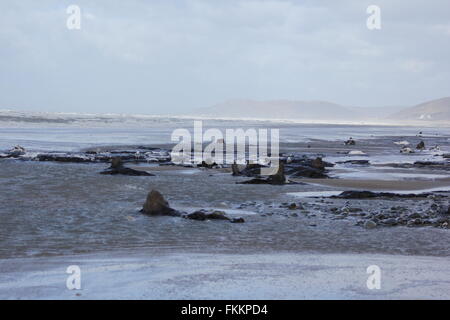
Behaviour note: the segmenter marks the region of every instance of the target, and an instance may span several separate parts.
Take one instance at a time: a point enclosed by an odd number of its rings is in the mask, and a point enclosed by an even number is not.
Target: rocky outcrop
[[[211,212],[203,209],[191,213],[183,215],[183,218],[195,220],[205,221],[206,220],[225,220],[229,221],[233,223],[241,223],[245,222],[243,218],[231,218],[226,215],[225,212],[216,210]]]
[[[261,170],[264,166],[261,165],[256,163],[249,163],[247,160],[247,163],[244,169],[240,170],[238,165],[235,163],[231,165],[232,173],[233,176],[240,176],[255,177],[259,177],[261,174]]]
[[[210,169],[217,168],[219,167],[217,163],[216,164],[215,162],[209,163],[205,161],[200,162],[202,163],[197,164],[197,167],[205,168]]]
[[[111,162],[112,158],[119,157],[123,162],[127,161],[139,163],[161,163],[170,164],[171,160],[170,151],[165,149],[140,146],[136,147],[128,147],[131,149],[123,149],[118,147],[114,148],[99,148],[95,150],[89,150],[77,152],[57,152],[39,153],[39,154],[27,152],[22,146],[16,146],[10,150],[0,154],[0,158],[8,158],[35,161],[49,161],[73,163],[86,163]]]
[[[0,158],[17,158],[24,155],[26,152],[25,148],[21,147],[20,145],[16,145],[8,151],[5,152],[0,154]]]
[[[36,156],[36,160],[41,161],[48,161],[63,162],[74,163],[95,162],[90,158],[92,157],[86,157],[82,155],[77,155],[54,153],[50,153],[48,154],[39,154]]]
[[[347,160],[343,161],[339,161],[335,163],[341,164],[345,164],[360,165],[368,165],[370,164],[369,160]]]
[[[286,173],[292,177],[315,178],[329,178],[327,172],[326,167],[331,167],[335,165],[328,162],[323,161],[321,157],[318,157],[314,159],[302,158],[297,158],[291,159],[289,163],[286,166]]]
[[[233,176],[237,176],[241,175],[240,171],[237,164],[235,163],[231,165],[232,173]]]
[[[135,176],[155,176],[145,171],[142,171],[129,168],[124,166],[122,161],[120,157],[116,157],[111,160],[111,166],[107,169],[101,172],[100,173],[100,174],[109,175],[115,175],[117,174]]]
[[[239,183],[242,184],[265,184],[278,185],[282,185],[286,183],[286,178],[284,172],[284,163],[280,161],[278,166],[277,171],[274,175],[270,175],[269,177],[265,178],[257,178],[249,180],[242,182]]]
[[[17,157],[25,154],[26,152],[25,148],[19,145],[15,145],[8,153],[9,157]]]
[[[246,166],[241,172],[240,171],[241,175],[252,177],[250,176],[259,176],[261,173],[261,168],[265,167],[261,165],[256,163],[251,163],[247,162]]]
[[[216,210],[210,211],[204,209],[198,210],[188,214],[183,212],[178,211],[170,207],[168,202],[164,198],[160,192],[156,190],[151,190],[147,196],[147,198],[140,212],[147,215],[152,216],[173,216],[182,217],[186,219],[196,220],[200,221],[211,220],[224,220],[228,221],[232,223],[241,223],[245,222],[243,218],[232,218],[227,216],[225,212]]]
[[[422,198],[431,195],[430,193],[426,193],[416,194],[413,193],[409,194],[402,194],[386,192],[359,191],[349,190],[350,191],[345,191],[340,194],[335,196],[331,196],[330,198],[351,199],[357,199],[380,198]]]
[[[277,172],[273,175],[269,176],[267,179],[270,184],[274,184],[279,185],[283,184],[286,182],[286,178],[284,172],[284,163],[280,161],[278,167]]]
[[[183,214],[170,207],[168,203],[164,198],[160,192],[156,190],[151,190],[147,196],[147,198],[141,210],[141,212],[147,215],[156,216],[162,215],[165,216],[180,216]]]
[[[322,170],[309,167],[297,167],[296,171],[291,175],[291,177],[310,178],[328,178],[328,175]]]

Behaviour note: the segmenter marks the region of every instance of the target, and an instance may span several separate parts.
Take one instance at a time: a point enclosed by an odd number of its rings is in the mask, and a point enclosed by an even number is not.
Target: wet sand
[[[308,142],[286,144],[282,150],[300,153],[312,158],[320,156],[326,161],[337,163],[343,160],[368,159],[370,166],[339,164],[329,170],[335,179],[294,179],[303,183],[280,186],[237,184],[250,177],[233,177],[228,169],[211,169],[173,166],[161,166],[157,163],[126,164],[132,168],[156,173],[151,177],[117,176],[98,175],[109,165],[105,163],[71,163],[4,161],[0,171],[0,180],[5,187],[0,194],[3,205],[0,257],[0,298],[45,299],[176,299],[316,299],[403,299],[450,298],[448,229],[428,226],[424,221],[436,218],[432,211],[433,207],[448,206],[447,199],[377,199],[363,200],[299,198],[294,194],[354,189],[381,191],[419,191],[450,187],[449,171],[429,168],[378,168],[379,164],[443,160],[430,151],[402,155],[393,141],[404,140],[407,133],[399,130],[402,136],[359,139],[354,130],[368,130],[350,127],[346,133],[332,129],[333,141],[298,138],[308,128],[295,128],[288,132],[294,141],[301,139]],[[210,208],[245,217],[246,224],[233,224],[208,221],[202,222],[172,217],[148,217],[138,213],[150,189],[159,190],[174,208],[187,211]],[[82,268],[82,291],[66,290],[66,267],[75,264]],[[379,265],[382,271],[382,289],[368,291],[366,267],[373,264]],[[420,214],[424,226],[386,226],[383,221],[392,218],[403,219],[410,214]],[[77,150],[92,141],[74,137],[74,141],[83,140],[83,144],[67,144],[66,140],[51,145],[52,150]],[[447,135],[423,138],[427,146],[441,145],[444,152],[449,152]],[[366,229],[361,222],[381,216],[375,229]],[[357,138],[357,146],[343,146],[343,139],[350,135]],[[346,152],[362,150],[368,155],[351,156]],[[423,137],[408,136],[413,147]],[[16,144],[16,137],[4,140],[8,146]],[[300,205],[294,211],[286,207],[293,202]],[[316,134],[322,137],[323,127]],[[128,137],[121,131],[116,135]]]
[[[146,253],[120,254],[109,252],[107,256],[99,254],[46,258],[0,260],[2,271],[0,275],[0,299],[6,299],[450,299],[450,281],[449,258],[393,255],[283,253],[238,255],[199,253],[180,253],[164,254],[146,251]],[[81,290],[68,290],[66,286],[67,277],[66,270],[69,265],[78,265],[81,270]],[[368,277],[367,266],[377,265],[381,271],[381,289],[368,289],[367,284]]]

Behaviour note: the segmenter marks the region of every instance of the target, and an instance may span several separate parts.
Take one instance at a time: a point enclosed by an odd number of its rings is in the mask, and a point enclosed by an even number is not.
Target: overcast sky
[[[326,100],[346,105],[359,106],[412,105],[428,100],[450,95],[450,1],[359,0],[349,1],[253,1],[241,0],[121,1],[1,0],[0,5],[0,109],[72,112],[157,113],[181,113],[234,98],[268,99]],[[66,9],[71,3],[81,7],[81,30],[68,30]],[[381,30],[368,30],[366,9],[371,3],[381,7]]]

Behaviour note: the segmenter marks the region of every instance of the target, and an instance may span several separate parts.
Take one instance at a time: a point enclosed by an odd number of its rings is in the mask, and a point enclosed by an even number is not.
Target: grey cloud
[[[1,1],[0,8],[2,15],[0,22],[0,108],[87,112],[181,113],[197,107],[205,107],[230,98],[274,99],[321,99],[349,105],[408,105],[431,99],[449,95],[450,66],[447,58],[450,54],[449,29],[450,2],[446,1],[363,1],[208,1],[204,0],[168,1]],[[80,5],[83,15],[81,31],[66,30],[66,7],[71,3]],[[382,15],[382,30],[369,32],[366,27],[366,7],[371,4],[380,5]]]

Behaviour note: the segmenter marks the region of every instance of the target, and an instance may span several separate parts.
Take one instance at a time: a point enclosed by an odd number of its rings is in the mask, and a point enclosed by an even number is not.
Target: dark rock
[[[205,162],[207,161],[203,161],[199,164],[197,164],[197,167],[201,167],[210,169],[214,168],[218,166],[215,162],[211,163]]]
[[[297,177],[316,178],[328,178],[328,177],[324,172],[323,170],[317,169],[310,167],[304,167],[298,166],[296,172],[292,174],[292,177]]]
[[[296,166],[306,166],[315,168],[322,169],[325,167],[333,167],[334,165],[333,163],[325,161],[323,161],[321,157],[317,157],[313,159],[305,156],[301,156],[303,157],[288,157],[288,162],[286,168],[294,168],[294,170]]]
[[[370,164],[369,160],[348,160],[344,161],[335,162],[341,164],[345,164],[362,165],[368,165]]]
[[[174,216],[180,216],[181,213],[171,208],[168,203],[164,198],[161,193],[156,190],[151,190],[149,193],[141,211],[142,213],[153,216],[157,215]]]
[[[319,178],[328,178],[325,168],[335,165],[331,163],[325,162],[319,157],[318,157],[314,159],[310,159],[304,158],[299,159],[293,158],[290,162],[286,167],[285,173],[290,175],[293,177]]]
[[[241,175],[240,171],[237,164],[235,163],[231,165],[232,173],[233,176],[237,176]]]
[[[255,176],[259,176],[261,173],[261,168],[263,168],[263,166],[259,164],[255,164],[247,163],[246,167],[240,172],[241,174],[249,177]]]
[[[170,163],[171,158],[168,150],[157,148],[147,148],[150,150],[144,150],[139,147],[130,150],[116,149],[97,148],[93,150],[88,150],[77,152],[60,152],[42,153],[35,156],[23,157],[27,155],[23,148],[17,145],[14,152],[5,153],[4,157],[19,158],[24,160],[48,161],[81,163],[84,162],[111,162],[112,158],[119,157],[124,161],[143,162],[147,163],[151,162],[164,163]]]
[[[227,216],[226,216],[225,212],[221,211],[217,211],[209,212],[203,209],[202,209],[191,213],[183,215],[183,218],[201,221],[210,220],[225,220],[229,221],[233,223],[241,223],[245,222],[243,218],[231,218]]]
[[[278,185],[282,185],[286,183],[286,179],[284,173],[284,163],[280,161],[279,164],[277,171],[274,175],[270,175],[269,177],[265,179],[261,178],[257,178],[241,182],[239,183],[242,184],[265,184]]]
[[[25,148],[19,145],[17,145],[12,148],[12,149],[8,151],[8,157],[18,157],[25,154],[26,152]]]
[[[239,169],[238,165],[235,163],[231,165],[232,173],[233,176],[241,176],[256,177],[260,178],[261,172],[261,168],[265,167],[259,164],[249,163],[247,160],[247,163],[244,169],[240,170]]]
[[[226,216],[225,212],[216,210],[216,211],[211,212],[206,214],[207,219],[209,219],[214,220],[212,219],[221,220],[230,220],[230,218]]]
[[[295,203],[291,203],[287,208],[291,210],[294,210],[298,208],[297,204]]]
[[[203,221],[207,219],[206,217],[206,213],[204,211],[200,210],[199,210],[183,216],[184,218],[189,219]]]
[[[450,169],[450,162],[446,161],[417,161],[413,163],[412,166],[418,168],[425,168],[429,169],[442,170],[449,171]]]
[[[274,175],[269,176],[267,179],[268,180],[270,184],[278,184],[280,185],[285,183],[286,181],[286,179],[284,173],[284,162],[281,162],[280,160],[277,171]]]
[[[344,142],[346,146],[347,145],[354,145],[356,144],[355,140],[351,137],[346,141]]]
[[[323,162],[321,157],[317,157],[316,159],[312,160],[311,165],[311,167],[321,170],[324,170],[325,168],[325,163]]]
[[[382,198],[380,197],[389,198],[413,198],[426,197],[431,194],[427,193],[419,194],[399,194],[387,192],[380,192],[364,191],[348,190],[350,191],[345,191],[340,194],[336,196],[332,196],[329,198],[350,199],[355,199],[378,198]]]
[[[36,157],[38,161],[48,161],[63,162],[80,163],[89,162],[93,162],[93,161],[90,157],[86,157],[82,155],[61,154],[38,154],[37,157]]]
[[[114,175],[118,174],[134,176],[154,176],[154,174],[151,174],[145,171],[142,171],[129,168],[124,166],[121,158],[120,157],[116,157],[111,160],[111,166],[107,169],[99,173],[101,174],[105,174]]]
[[[417,144],[416,149],[422,150],[425,149],[425,145],[424,141],[421,141]]]
[[[154,216],[158,215],[171,216],[180,216],[184,218],[189,219],[201,221],[210,220],[225,220],[229,221],[233,223],[240,223],[244,222],[244,218],[231,218],[226,216],[225,212],[216,210],[211,212],[207,211],[203,209],[195,211],[191,213],[187,214],[180,212],[170,207],[168,203],[160,193],[156,190],[152,190],[148,195],[145,203],[141,212],[145,214]]]

